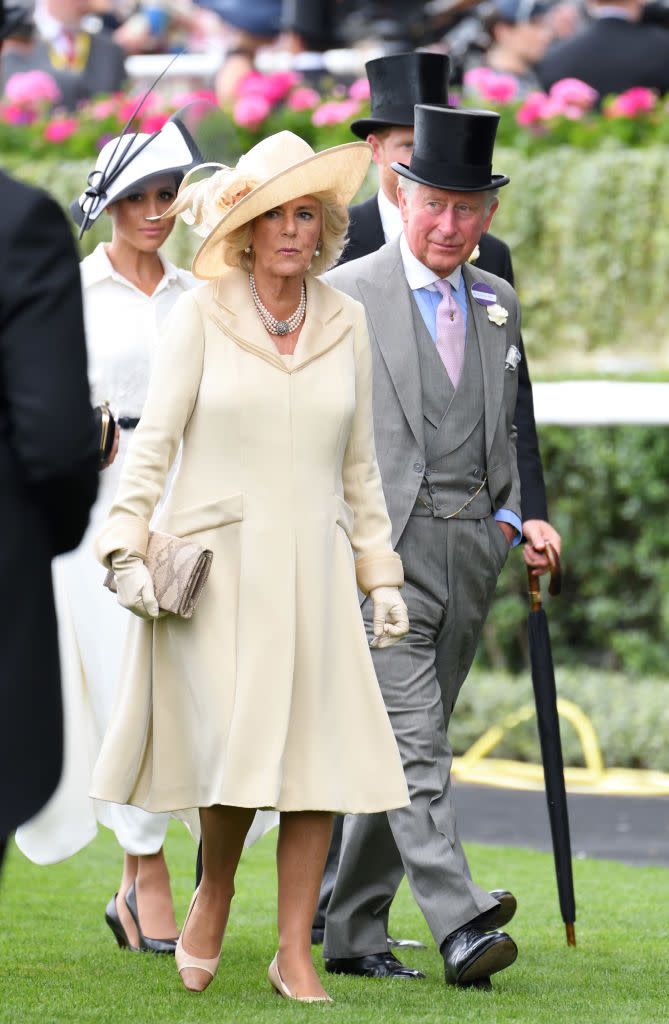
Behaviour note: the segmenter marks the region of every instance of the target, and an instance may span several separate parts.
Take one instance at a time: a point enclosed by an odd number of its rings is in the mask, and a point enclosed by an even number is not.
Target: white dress
[[[101,585],[105,572],[93,555],[92,543],[106,520],[115,495],[132,429],[121,430],[118,454],[113,465],[100,473],[99,491],[86,534],[76,550],[53,561],[54,590],[58,624],[64,707],[65,750],[63,774],[58,789],[44,808],[16,832],[16,843],[27,857],[38,864],[53,863],[75,854],[96,836],[98,821],[113,830],[122,848],[131,855],[155,854],[163,845],[169,814],[152,814],[138,808],[92,800],[88,796],[91,775],[112,711],[130,613],[119,605],[112,594]],[[115,416],[140,418],[146,395],[153,354],[164,320],[181,293],[200,283],[188,272],[178,269],[161,256],[165,274],[150,298],[114,270],[102,243],[81,264],[89,370],[93,405],[108,401]]]

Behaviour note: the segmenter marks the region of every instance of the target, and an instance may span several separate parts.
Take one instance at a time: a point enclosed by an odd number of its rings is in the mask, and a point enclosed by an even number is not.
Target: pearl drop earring
[[[319,256],[321,253],[321,249],[322,243],[320,239],[317,244],[317,246],[314,251],[314,256]]]
[[[245,254],[250,255],[252,252],[252,248],[250,245],[244,248],[244,250]]]

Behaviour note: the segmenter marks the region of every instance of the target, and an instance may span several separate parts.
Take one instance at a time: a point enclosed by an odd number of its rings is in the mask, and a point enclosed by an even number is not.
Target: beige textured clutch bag
[[[156,531],[150,531],[145,561],[153,582],[155,595],[161,610],[189,620],[192,616],[208,577],[213,557],[213,552],[200,546],[192,541]],[[117,585],[111,568],[104,579],[104,585],[115,594]]]

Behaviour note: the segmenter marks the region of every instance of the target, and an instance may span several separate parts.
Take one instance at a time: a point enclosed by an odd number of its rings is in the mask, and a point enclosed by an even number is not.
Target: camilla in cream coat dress
[[[371,359],[363,306],[307,273],[307,315],[293,356],[281,357],[253,307],[247,272],[232,268],[217,279],[183,295],[175,305],[156,356],[147,402],[127,455],[115,503],[97,545],[102,562],[119,548],[145,556],[149,524],[179,444],[183,442],[181,461],[155,528],[195,540],[214,551],[212,570],[192,620],[172,616],[131,622],[117,706],[94,774],[93,796],[162,812],[221,804],[241,807],[369,813],[406,805],[408,795],[399,755],[373,669],[356,591],[402,584],[401,562],[391,548],[390,529],[373,442]]]

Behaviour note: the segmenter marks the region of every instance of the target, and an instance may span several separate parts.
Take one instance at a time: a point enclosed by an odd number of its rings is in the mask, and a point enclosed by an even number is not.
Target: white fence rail
[[[536,421],[541,424],[584,425],[662,425],[669,424],[669,383],[644,383],[609,381],[569,381],[563,382],[534,384],[533,389]]]

